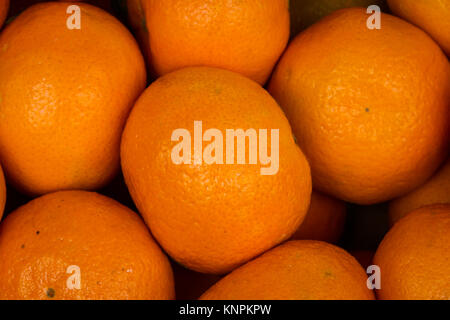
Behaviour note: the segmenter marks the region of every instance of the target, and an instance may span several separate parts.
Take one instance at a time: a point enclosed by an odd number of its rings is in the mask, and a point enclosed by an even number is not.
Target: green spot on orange
[[[47,297],[52,298],[54,298],[55,294],[55,290],[52,288],[48,288],[46,292]]]

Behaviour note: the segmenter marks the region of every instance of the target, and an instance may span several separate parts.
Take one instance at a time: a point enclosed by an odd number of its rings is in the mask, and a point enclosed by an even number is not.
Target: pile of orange
[[[101,0],[79,1],[0,0],[0,299],[199,299],[295,300],[450,299],[450,54],[450,4],[445,1],[382,0],[371,1],[201,0]],[[381,286],[370,285],[371,274]]]

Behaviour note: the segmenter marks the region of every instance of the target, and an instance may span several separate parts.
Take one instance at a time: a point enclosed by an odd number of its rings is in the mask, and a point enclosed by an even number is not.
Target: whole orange
[[[6,18],[8,12],[9,4],[9,0],[0,0],[0,28],[1,28]]]
[[[19,208],[6,218],[0,226],[0,262],[0,299],[174,299],[174,287],[172,271],[169,261],[152,238],[147,228],[137,214],[113,200],[95,193],[83,191],[62,191],[40,197]]]
[[[205,291],[215,283],[221,279],[221,275],[205,274],[201,273],[190,270],[183,267],[176,263],[173,263],[173,268],[175,284],[176,298],[178,300],[195,300],[199,298]]]
[[[310,207],[304,220],[292,237],[292,239],[301,240],[318,240],[333,243],[338,241],[344,229],[346,217],[346,203],[316,191],[312,192]]]
[[[377,290],[377,298],[382,299],[404,300],[415,299],[439,299],[446,300],[450,299],[450,205],[434,205],[423,207],[413,211],[397,222],[384,238],[376,252],[373,262],[381,268],[381,290]]]
[[[389,6],[393,13],[414,24],[430,34],[441,46],[444,51],[450,56],[450,1],[446,0],[435,0],[431,1],[419,0],[388,0]]]
[[[68,29],[67,3],[50,2],[31,6],[11,23],[0,35],[0,155],[4,169],[11,182],[28,194],[41,194],[64,189],[95,189],[107,183],[116,173],[119,168],[119,149],[121,133],[130,109],[138,96],[145,89],[146,77],[144,61],[137,45],[131,34],[113,17],[102,10],[90,5],[80,3],[81,29]]]
[[[146,0],[133,0],[128,2],[130,19],[137,30],[141,40],[150,47],[144,51],[150,52],[149,63],[156,74],[161,75],[184,67],[195,66],[206,66],[222,68],[240,73],[262,84],[266,82],[276,62],[282,53],[287,43],[289,36],[289,2],[285,0],[273,0],[269,1],[251,0],[230,1],[226,0]]]
[[[324,242],[316,241],[303,240],[298,241],[290,241],[278,247],[267,252],[261,256],[234,271],[218,282],[202,295],[200,299],[207,300],[323,300],[374,300],[374,294],[366,286],[367,276],[358,262],[349,254],[342,249]]]
[[[450,204],[450,159],[448,159],[446,163],[424,184],[410,193],[394,200],[389,203],[389,220],[391,225],[410,212],[425,205],[440,204]]]
[[[206,67],[185,68],[162,77],[152,84],[138,100],[130,115],[122,138],[121,159],[125,180],[135,203],[159,243],[179,263],[191,269],[205,273],[225,273],[285,240],[289,239],[300,224],[308,209],[311,192],[311,182],[309,166],[302,152],[295,143],[290,126],[282,111],[273,99],[260,85],[238,74],[226,70]],[[237,140],[231,130],[243,129],[241,137]],[[178,149],[181,143],[190,144],[182,150]],[[273,160],[265,161],[268,150]]]
[[[421,30],[402,20],[387,14],[381,14],[382,29],[369,29],[366,22],[369,17],[364,9],[353,8],[338,10],[306,30],[294,39],[283,56],[273,75],[269,90],[287,114],[300,146],[310,161],[315,188],[343,200],[360,204],[372,204],[389,200],[404,194],[425,182],[445,159],[448,149],[448,135],[450,128],[450,65],[446,57],[432,39]]]

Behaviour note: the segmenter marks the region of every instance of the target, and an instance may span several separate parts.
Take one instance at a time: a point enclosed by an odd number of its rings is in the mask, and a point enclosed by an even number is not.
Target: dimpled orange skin
[[[9,0],[0,0],[0,28],[1,28],[6,18],[8,12],[9,4]]]
[[[238,74],[221,69],[199,67],[183,69],[162,77],[152,84],[140,98],[131,112],[122,138],[121,159],[125,180],[135,203],[159,243],[178,262],[188,268],[204,273],[225,273],[290,237],[300,224],[308,210],[311,193],[311,182],[309,166],[302,152],[295,143],[290,126],[282,111],[270,95],[256,83]],[[235,164],[226,164],[177,165],[172,162],[171,151],[179,142],[170,140],[174,130],[182,128],[189,130],[193,141],[194,131],[194,121],[202,121],[203,132],[209,129],[218,129],[224,137],[224,163],[226,152],[226,129],[268,129],[267,150],[271,149],[270,131],[279,128],[279,171],[273,175],[262,175],[260,169],[270,165],[248,164],[248,141],[247,146],[246,164]],[[203,150],[211,143],[203,142]]]
[[[154,299],[174,299],[174,287],[172,271],[168,260],[151,236],[145,225],[137,214],[113,200],[96,193],[84,191],[62,191],[40,197],[19,208],[5,219],[0,227],[0,285],[0,299]],[[66,273],[68,266],[79,266],[81,278],[81,289],[75,290],[67,288],[67,279],[75,273]]]
[[[446,300],[450,299],[450,205],[434,205],[423,207],[413,211],[396,223],[382,241],[374,257],[374,263],[380,267],[382,275],[382,281],[381,290],[377,290],[377,298],[385,300]]]
[[[0,168],[0,221],[3,215],[6,202],[6,186],[3,171],[1,167]]]
[[[345,203],[337,199],[328,196],[316,191],[312,192],[310,207],[304,220],[292,237],[293,240],[318,240],[332,243],[336,243],[339,239],[343,231],[347,212]]]
[[[448,159],[446,163],[424,184],[410,193],[394,200],[389,203],[389,220],[391,226],[397,221],[410,212],[425,205],[440,204],[450,204],[450,159]]]
[[[289,2],[285,0],[273,0],[269,1],[253,0],[230,1],[226,0],[149,0],[140,2],[146,14],[146,26],[151,54],[151,65],[159,76],[184,67],[195,66],[206,66],[222,68],[240,73],[262,84],[266,82],[275,64],[285,48],[289,37]]]
[[[11,182],[24,192],[36,195],[64,189],[96,189],[107,183],[119,169],[119,149],[121,133],[130,109],[138,96],[145,87],[146,78],[145,65],[137,44],[130,33],[114,18],[102,10],[90,5],[80,3],[81,13],[81,30],[70,30],[66,27],[67,3],[50,2],[32,6],[15,19],[0,35],[0,155],[4,169]]]
[[[429,33],[441,46],[444,51],[450,56],[450,2],[447,0],[435,0],[431,1],[419,0],[388,0],[389,6],[393,13],[406,20],[416,25],[420,28]]]
[[[324,242],[304,240],[299,241],[290,241],[271,250],[256,259],[237,269],[214,285],[199,298],[203,300],[374,300],[374,293],[366,287],[367,276],[358,262],[349,254],[342,249]]]
[[[360,8],[338,10],[314,25],[295,38],[285,53],[274,73],[269,89],[285,112],[292,125],[299,144],[310,162],[315,188],[342,200],[360,204],[372,204],[389,200],[407,193],[426,181],[443,161],[447,155],[450,114],[450,66],[446,57],[432,39],[422,31],[408,23],[387,14],[381,14],[382,30],[369,30],[365,24],[369,16]],[[323,54],[327,51],[326,60]]]

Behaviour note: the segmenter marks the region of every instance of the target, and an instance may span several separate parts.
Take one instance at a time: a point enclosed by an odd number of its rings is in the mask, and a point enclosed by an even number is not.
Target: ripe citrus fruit
[[[194,66],[208,66],[222,68],[240,73],[262,84],[266,82],[276,62],[286,46],[289,36],[289,4],[287,0],[273,0],[269,1],[251,0],[230,1],[226,0],[168,0],[164,1],[156,0],[135,0],[128,2],[130,19],[135,28],[140,29],[138,35],[150,47],[146,51],[150,53],[150,63],[154,72],[160,75],[185,67]]]
[[[415,0],[388,0],[389,7],[391,8],[392,12],[406,20],[416,25],[430,34],[441,46],[444,51],[450,56],[450,1],[446,0],[421,1]]]
[[[440,204],[450,204],[450,158],[439,170],[436,174],[424,184],[410,193],[404,196],[391,201],[389,205],[389,220],[391,225],[410,212],[425,205]]]
[[[62,191],[40,197],[19,208],[6,218],[0,226],[0,262],[0,299],[169,299],[174,298],[173,276],[169,261],[152,238],[148,230],[137,214],[113,200],[95,193],[83,191]],[[80,277],[79,290],[69,286],[70,275]]]
[[[371,30],[366,27],[367,13],[360,8],[338,10],[306,30],[295,38],[282,58],[273,76],[269,89],[286,113],[292,125],[299,144],[310,162],[315,189],[346,201],[361,204],[371,204],[386,201],[406,193],[425,182],[445,159],[448,149],[448,135],[450,128],[450,65],[446,57],[432,39],[421,30],[402,20],[386,14],[381,15],[382,26],[381,30]],[[328,55],[317,54],[326,51]]]
[[[200,299],[209,300],[319,300],[323,299],[332,300],[374,300],[374,295],[366,286],[367,277],[363,269],[353,257],[342,249],[324,242],[303,240],[304,241],[290,241],[278,247],[267,252],[254,260],[235,270],[218,282],[202,295]]]
[[[366,8],[372,5],[378,5],[383,11],[387,9],[386,0],[290,0],[291,33],[291,38],[300,32],[318,21],[322,18],[335,11],[343,8],[356,7],[364,7]]]
[[[11,23],[0,35],[0,155],[4,169],[11,182],[27,193],[40,194],[63,189],[94,189],[103,185],[111,179],[119,167],[119,148],[121,132],[129,112],[135,100],[145,87],[146,76],[143,58],[133,37],[117,20],[102,10],[90,5],[80,3],[81,11],[81,30],[70,30],[66,24],[69,16],[66,12],[67,3],[50,2],[31,6]]]
[[[292,237],[292,239],[301,240],[318,240],[333,243],[338,241],[344,229],[346,214],[346,205],[344,202],[328,196],[319,192],[313,191],[309,210],[304,220]]]
[[[162,77],[152,84],[138,100],[128,119],[122,139],[121,153],[122,167],[127,185],[134,201],[157,240],[174,259],[188,268],[205,273],[225,273],[290,237],[298,227],[306,214],[310,202],[311,182],[309,166],[302,152],[295,143],[290,126],[282,111],[270,95],[258,84],[238,74],[226,70],[206,67],[185,68]],[[242,136],[238,140],[229,132],[236,129],[242,129]],[[269,164],[263,160],[268,149],[273,157]],[[279,168],[270,172],[263,172],[278,162]],[[178,149],[179,144],[186,143],[190,144],[182,151]],[[185,161],[181,162],[176,157],[182,153]],[[250,157],[256,161],[250,165]]]
[[[3,215],[6,202],[6,186],[3,171],[1,167],[0,168],[0,221]]]
[[[0,0],[0,28],[1,28],[6,18],[8,12],[9,4],[9,0]]]
[[[374,257],[374,263],[381,268],[381,290],[377,291],[378,298],[399,300],[410,299],[441,299],[446,300],[450,299],[450,205],[432,205],[417,209],[398,221],[387,234],[381,243]]]

